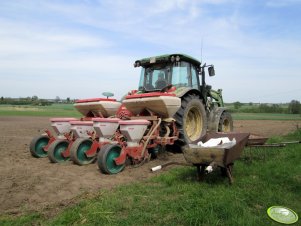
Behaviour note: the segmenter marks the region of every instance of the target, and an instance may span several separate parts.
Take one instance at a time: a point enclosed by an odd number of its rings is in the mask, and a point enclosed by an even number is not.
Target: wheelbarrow
[[[192,164],[197,167],[197,172],[198,180],[202,180],[204,174],[212,172],[215,168],[220,167],[223,175],[228,177],[230,185],[234,182],[232,173],[234,161],[239,158],[243,149],[246,145],[250,134],[248,133],[240,133],[230,132],[228,133],[208,133],[203,137],[202,142],[205,143],[209,141],[213,138],[229,138],[230,141],[234,141],[236,142],[220,144],[213,146],[209,147],[205,147],[198,145],[194,144],[190,144],[183,147],[182,151],[185,159],[189,164]]]

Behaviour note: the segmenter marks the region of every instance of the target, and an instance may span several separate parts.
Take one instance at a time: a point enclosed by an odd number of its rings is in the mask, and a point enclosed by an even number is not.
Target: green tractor
[[[215,75],[214,65],[201,64],[201,62],[190,56],[183,54],[167,54],[143,59],[135,61],[134,67],[142,67],[138,91],[134,92],[137,94],[153,95],[157,93],[166,94],[173,94],[181,99],[180,107],[172,117],[176,121],[176,125],[179,132],[179,138],[176,143],[181,146],[190,143],[196,143],[208,132],[229,132],[233,131],[233,121],[231,115],[224,106],[221,89],[216,91],[212,90],[211,86],[206,84],[205,77],[205,69],[208,68],[208,73],[210,77]]]

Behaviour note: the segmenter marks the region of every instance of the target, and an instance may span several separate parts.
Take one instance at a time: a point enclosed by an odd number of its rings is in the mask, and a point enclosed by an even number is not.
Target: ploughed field
[[[42,133],[44,128],[50,128],[50,123],[47,117],[0,117],[0,156],[1,160],[0,169],[0,213],[17,214],[24,212],[37,210],[38,211],[54,210],[70,204],[86,197],[90,197],[101,189],[109,189],[119,185],[133,182],[139,180],[143,180],[157,174],[150,172],[150,168],[168,161],[184,161],[182,154],[173,154],[169,153],[149,162],[138,168],[134,168],[126,167],[124,171],[116,175],[105,175],[100,173],[96,164],[92,164],[84,166],[79,166],[69,162],[61,164],[51,164],[47,158],[38,159],[31,156],[29,149],[30,142],[33,137]],[[234,131],[249,132],[269,137],[277,135],[283,135],[295,130],[297,127],[301,128],[301,121],[243,120],[238,120],[234,122]]]

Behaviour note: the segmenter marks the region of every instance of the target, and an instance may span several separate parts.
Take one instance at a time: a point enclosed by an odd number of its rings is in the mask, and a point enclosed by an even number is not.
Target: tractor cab
[[[181,54],[177,54],[173,55],[165,55],[149,58],[145,58],[141,60],[136,61],[134,65],[136,67],[142,66],[138,91],[145,93],[146,92],[151,92],[160,91],[166,87],[171,85],[177,88],[187,87],[199,90],[199,79],[198,75],[200,70],[200,62],[193,58],[189,56]]]

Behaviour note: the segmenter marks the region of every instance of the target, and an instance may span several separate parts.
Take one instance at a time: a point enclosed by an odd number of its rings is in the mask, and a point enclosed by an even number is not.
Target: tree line
[[[300,102],[296,100],[292,100],[290,103],[286,104],[268,104],[264,103],[260,104],[248,103],[250,104],[241,103],[238,101],[230,105],[230,111],[234,113],[234,112],[251,113],[278,113],[297,114],[301,114],[301,106]]]
[[[73,101],[68,97],[67,99],[63,100],[57,96],[55,99],[39,99],[38,96],[34,95],[36,96],[28,97],[13,98],[7,97],[3,97],[3,95],[0,99],[0,104],[19,105],[24,105],[43,106],[48,106],[53,104],[54,103],[73,103]]]

